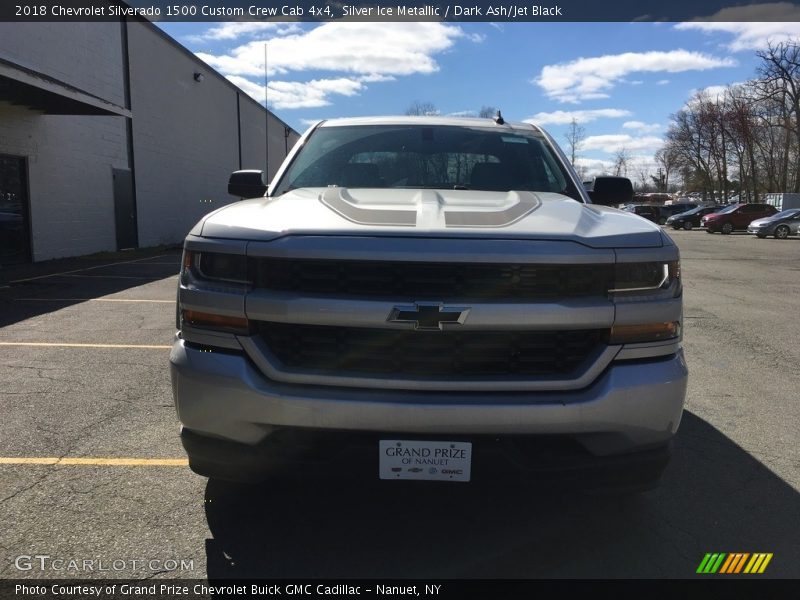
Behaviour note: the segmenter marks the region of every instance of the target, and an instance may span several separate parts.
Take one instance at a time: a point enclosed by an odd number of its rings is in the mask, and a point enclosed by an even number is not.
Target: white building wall
[[[231,172],[239,168],[239,131],[237,119],[237,92],[239,97],[242,147],[242,168],[265,168],[264,109],[184,49],[180,48],[149,24],[128,23],[134,163],[139,246],[180,243],[191,227],[205,214],[237,199],[227,195],[227,181]],[[26,157],[28,162],[33,261],[116,249],[112,168],[129,168],[125,117],[47,115],[0,102],[0,153]],[[125,106],[123,37],[120,23],[0,23],[0,58],[42,73],[118,105]],[[284,124],[270,115],[270,175],[274,174],[285,155]],[[203,72],[204,80],[199,83],[194,80],[194,72]],[[288,144],[290,148],[298,137],[293,132]]]
[[[19,65],[47,75],[119,106],[124,106],[122,31],[120,23],[96,23],[8,22],[0,24],[0,57]]]
[[[112,168],[127,168],[124,119],[120,117],[42,115],[24,108],[0,104],[0,153],[26,157],[28,166],[30,214],[33,225],[32,252],[34,261],[116,249],[112,180]]]
[[[0,153],[25,157],[28,165],[30,216],[32,223],[32,256],[34,261],[92,253],[116,248],[112,180],[112,168],[128,168],[124,117],[46,115],[21,107],[0,103]],[[119,23],[0,23],[0,58],[47,75],[118,105],[124,105],[121,32]]]
[[[220,77],[202,67],[188,54],[180,51],[151,27],[132,22],[129,27],[131,90],[139,244],[143,246],[180,242],[196,222],[205,214],[234,200],[226,191],[229,174],[238,168],[238,134],[235,90]],[[202,83],[194,80],[194,72],[202,72],[204,76]]]

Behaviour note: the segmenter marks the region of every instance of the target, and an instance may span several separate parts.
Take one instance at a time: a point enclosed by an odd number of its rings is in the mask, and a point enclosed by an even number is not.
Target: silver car
[[[798,235],[800,232],[800,208],[794,208],[785,210],[768,217],[755,220],[750,223],[747,229],[748,234],[753,234],[760,238],[764,238],[769,236],[773,236],[777,239],[785,239],[791,235]]]
[[[587,487],[651,487],[669,460],[669,444],[680,423],[687,385],[687,369],[682,350],[682,291],[678,248],[659,226],[631,214],[610,207],[633,197],[629,179],[597,177],[588,192],[550,136],[537,126],[487,119],[395,117],[329,120],[313,126],[293,149],[267,190],[260,172],[237,172],[230,177],[229,192],[254,198],[234,203],[203,218],[186,237],[178,294],[178,331],[170,358],[174,396],[191,468],[204,476],[254,482],[274,474],[459,482],[558,476]]]

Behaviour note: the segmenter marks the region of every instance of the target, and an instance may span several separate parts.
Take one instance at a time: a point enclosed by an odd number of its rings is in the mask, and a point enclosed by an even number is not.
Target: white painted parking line
[[[65,275],[112,266],[142,262],[156,258],[162,258],[170,255],[164,254],[166,255],[158,255],[154,257],[150,257],[125,261],[121,261],[113,263],[109,263],[62,272],[15,280],[13,280],[9,283],[19,283],[57,276],[61,275]]]
[[[79,348],[99,348],[122,349],[171,349],[172,345],[148,345],[126,344],[106,344],[84,343],[70,343],[30,342],[0,342],[0,347],[56,347]]]
[[[161,303],[174,304],[176,300],[127,299],[101,298],[15,298],[14,301],[36,302],[34,301],[47,302],[106,302],[139,303]]]

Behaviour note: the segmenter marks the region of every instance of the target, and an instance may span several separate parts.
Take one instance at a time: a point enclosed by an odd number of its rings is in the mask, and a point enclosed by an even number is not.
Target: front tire
[[[787,239],[790,233],[790,228],[786,225],[781,225],[776,228],[774,235],[775,239]]]
[[[728,235],[732,233],[734,229],[733,223],[727,222],[722,225],[721,232],[724,235]]]
[[[693,228],[693,224],[691,221],[687,221],[683,223],[683,229],[688,231],[692,229]]]

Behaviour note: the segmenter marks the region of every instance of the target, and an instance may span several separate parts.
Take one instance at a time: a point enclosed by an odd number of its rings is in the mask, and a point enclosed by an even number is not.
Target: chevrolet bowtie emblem
[[[442,330],[442,324],[463,324],[468,314],[470,309],[466,307],[445,307],[439,303],[422,303],[418,302],[412,305],[402,306],[394,306],[387,320],[391,322],[404,323],[413,323],[416,330]]]

